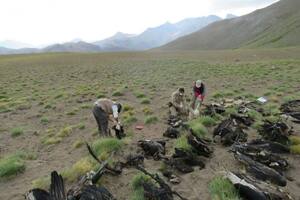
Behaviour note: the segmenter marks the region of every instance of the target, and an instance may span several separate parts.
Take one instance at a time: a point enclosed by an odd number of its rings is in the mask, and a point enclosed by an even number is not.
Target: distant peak
[[[231,14],[227,14],[225,18],[225,19],[229,19],[236,18],[238,16]]]

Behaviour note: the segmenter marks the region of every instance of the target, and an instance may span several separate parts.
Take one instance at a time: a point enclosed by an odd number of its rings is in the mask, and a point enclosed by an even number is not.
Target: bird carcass
[[[234,155],[236,159],[245,165],[246,169],[246,171],[256,178],[263,181],[268,181],[273,183],[279,186],[286,186],[287,182],[286,178],[281,174],[275,170],[265,165],[255,161],[248,156],[241,153],[237,151]]]
[[[189,143],[192,147],[192,151],[196,153],[197,155],[206,157],[210,157],[213,152],[213,149],[208,146],[209,142],[209,141],[198,137],[194,134],[192,130],[190,130],[190,135],[189,133],[187,137],[188,145]]]
[[[254,179],[252,177],[242,174],[237,174],[230,172],[226,172],[224,176],[226,178],[233,184],[238,191],[241,197],[246,200],[272,200],[270,199],[279,200],[292,200],[292,197],[287,193],[281,189],[273,186],[264,182]]]
[[[280,143],[284,145],[288,145],[290,142],[288,136],[290,136],[291,132],[291,129],[285,123],[281,122],[273,122],[266,120],[261,126],[258,131],[262,138],[266,140]]]
[[[213,104],[206,105],[204,109],[204,115],[206,115],[213,116],[217,114],[221,114],[225,112],[225,110],[224,106],[221,105],[216,103],[211,103]]]
[[[197,156],[190,151],[183,149],[179,148],[175,148],[175,152],[170,159],[169,159],[164,162],[169,166],[173,168],[174,168],[182,173],[189,173],[195,170],[192,168],[199,165],[199,169],[203,169],[205,166],[204,162]]]
[[[166,182],[157,174],[152,174],[147,171],[143,168],[139,166],[136,167],[136,168],[153,179],[154,180],[156,184],[150,183],[152,182],[144,182],[143,181],[142,186],[144,190],[144,195],[145,199],[150,200],[172,200],[175,198],[172,196],[176,196],[182,200],[188,200],[184,198],[180,195],[180,194],[175,191],[174,192]]]
[[[235,144],[237,145],[233,145],[232,149],[234,152],[238,152],[249,157],[253,160],[260,163],[272,168],[281,173],[287,169],[289,165],[286,159],[285,159],[280,156],[258,147],[246,144]]]
[[[289,115],[298,120],[300,120],[300,100],[293,100],[291,101],[290,101],[281,105],[280,110],[287,115]]]
[[[255,139],[257,140],[253,140],[247,143],[248,146],[252,146],[257,148],[266,150],[273,153],[287,154],[290,153],[290,148],[288,146],[281,144],[277,142],[268,141],[261,139]]]
[[[226,146],[230,146],[231,145],[235,142],[246,142],[247,140],[247,134],[243,131],[243,127],[239,126],[239,121],[232,117],[228,117],[230,118],[224,120],[215,128],[213,133],[214,137],[215,138],[219,137],[222,144]]]
[[[138,145],[142,148],[146,156],[150,156],[154,158],[155,160],[159,160],[160,158],[164,157],[165,153],[165,146],[166,142],[162,140],[156,140],[158,141],[152,140],[140,140],[139,142],[138,140]]]
[[[169,127],[168,127],[166,131],[165,131],[163,135],[164,137],[173,138],[178,138],[180,136],[180,132],[177,128]]]

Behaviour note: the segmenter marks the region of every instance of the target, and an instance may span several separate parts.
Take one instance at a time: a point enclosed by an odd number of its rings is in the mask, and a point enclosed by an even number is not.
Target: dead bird
[[[164,157],[165,153],[165,146],[166,142],[162,140],[156,140],[158,141],[150,140],[140,140],[139,142],[138,140],[138,145],[142,148],[145,153],[146,156],[152,156],[155,160],[159,160],[160,158]]]

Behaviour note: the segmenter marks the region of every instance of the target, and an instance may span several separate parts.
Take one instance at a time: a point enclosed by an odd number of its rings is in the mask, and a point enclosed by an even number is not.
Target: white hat
[[[201,87],[202,81],[201,80],[197,80],[196,83],[196,87],[199,88]]]

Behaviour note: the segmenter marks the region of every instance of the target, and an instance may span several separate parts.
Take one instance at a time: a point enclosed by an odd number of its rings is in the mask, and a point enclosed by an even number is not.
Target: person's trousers
[[[100,107],[96,105],[95,105],[93,109],[93,114],[96,120],[98,126],[98,130],[100,135],[103,134],[105,136],[109,136],[108,123],[108,117],[104,110]]]

